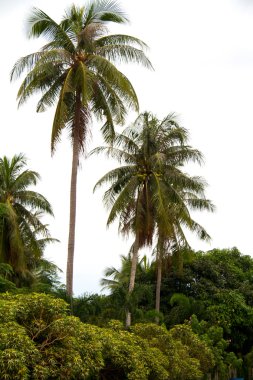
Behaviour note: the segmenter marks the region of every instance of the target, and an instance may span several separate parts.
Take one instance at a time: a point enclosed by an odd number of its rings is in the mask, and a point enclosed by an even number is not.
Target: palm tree
[[[70,212],[68,254],[66,282],[67,282],[67,293],[72,296],[73,288],[73,272],[75,233],[77,172],[81,152],[85,151],[86,139],[92,114],[99,120],[105,120],[101,130],[106,141],[111,142],[115,136],[114,125],[123,123],[128,109],[138,110],[138,102],[136,94],[129,80],[115,67],[114,62],[128,63],[133,62],[152,68],[150,63],[143,51],[146,46],[141,40],[127,35],[108,35],[106,24],[110,22],[119,23],[124,23],[128,20],[115,0],[93,0],[85,7],[79,7],[73,6],[67,10],[61,22],[57,23],[41,10],[34,8],[28,21],[29,37],[45,37],[49,42],[39,51],[22,58],[17,61],[11,73],[11,79],[18,78],[26,68],[28,73],[20,87],[18,94],[19,105],[23,104],[30,96],[37,92],[41,92],[42,96],[37,105],[37,112],[43,111],[48,107],[57,103],[52,129],[51,146],[52,153],[55,153],[56,143],[60,140],[62,129],[68,128],[73,149],[70,197]]]
[[[123,287],[125,288],[129,282],[129,276],[131,265],[131,259],[130,255],[126,256],[121,255],[121,267],[119,270],[114,267],[107,267],[104,271],[104,277],[101,279],[100,284],[101,285],[103,290],[108,289],[111,293],[115,289],[120,288],[118,287]]]
[[[178,267],[182,270],[184,253],[191,251],[185,232],[186,229],[198,236],[199,240],[210,241],[210,237],[206,230],[192,218],[190,211],[203,211],[205,210],[210,212],[214,211],[214,206],[210,201],[205,198],[204,191],[204,187],[199,187],[201,179],[197,177],[192,177],[193,182],[189,188],[187,184],[175,181],[173,182],[173,186],[181,200],[180,202],[169,202],[163,201],[164,212],[161,216],[157,214],[157,244],[155,249],[157,269],[156,298],[155,308],[158,316],[160,311],[160,298],[162,275],[162,264],[167,255],[176,256]],[[166,166],[173,165],[170,161],[170,153],[174,148],[172,140],[172,145],[165,154],[167,154],[166,161]],[[187,162],[189,158],[183,156],[178,158],[178,166],[182,166]],[[168,180],[170,181],[168,168],[164,167],[162,175],[165,181]],[[187,136],[180,142],[186,148]],[[157,317],[157,322],[159,321]]]
[[[100,282],[102,289],[107,289],[111,292],[120,287],[125,287],[129,284],[129,280],[131,267],[131,256],[129,255],[127,256],[121,255],[121,266],[119,270],[114,267],[107,267],[104,271],[105,278],[104,276]],[[139,262],[138,261],[137,270],[140,275],[149,271],[151,267],[146,255],[145,254]]]
[[[133,292],[129,298],[128,287],[129,282],[131,267],[131,256],[129,255],[125,256],[121,255],[121,266],[119,270],[114,267],[109,267],[105,269],[104,273],[105,277],[102,278],[100,282],[103,288],[101,289],[106,289],[110,291],[110,295],[112,296],[114,300],[118,300],[117,307],[123,309],[122,318],[127,310],[136,310],[138,304],[144,300],[147,301],[147,299],[152,298],[152,294],[153,286],[148,283],[143,282],[143,278],[147,279],[147,275],[151,273],[152,269],[146,255],[143,256],[141,260],[137,263],[136,274],[136,280],[138,284],[134,289],[134,295]]]
[[[107,183],[111,184],[104,196],[104,203],[110,210],[107,225],[119,218],[119,231],[124,234],[134,233],[135,239],[131,249],[132,261],[129,288],[130,295],[134,288],[136,270],[139,248],[152,245],[154,236],[158,235],[159,247],[159,261],[161,257],[161,248],[168,241],[172,242],[179,238],[184,240],[182,224],[203,236],[208,236],[203,228],[192,220],[188,208],[213,210],[213,206],[209,200],[205,199],[204,194],[205,182],[199,177],[191,177],[182,171],[182,166],[189,161],[196,161],[201,163],[202,159],[201,153],[187,144],[187,131],[179,126],[171,113],[161,121],[150,113],[146,112],[138,116],[135,122],[120,135],[116,136],[114,147],[103,147],[97,148],[91,153],[98,153],[105,152],[110,156],[117,159],[123,166],[115,169],[104,175],[95,185],[95,189]],[[127,313],[126,325],[130,326],[131,318],[130,313]]]
[[[31,273],[33,277],[32,290],[36,292],[42,292],[51,293],[56,292],[59,290],[65,290],[60,281],[59,274],[62,272],[60,268],[52,262],[44,258],[40,258],[35,261],[33,261],[31,269]]]
[[[45,214],[53,215],[51,206],[44,196],[32,190],[28,187],[36,185],[40,177],[38,173],[29,169],[25,169],[26,165],[26,157],[22,154],[14,156],[11,160],[6,157],[0,158],[0,262],[10,264],[14,270],[15,274],[22,277],[27,273],[29,267],[29,263],[36,258],[41,257],[46,243],[55,240],[50,237],[47,226],[41,222],[41,217]]]

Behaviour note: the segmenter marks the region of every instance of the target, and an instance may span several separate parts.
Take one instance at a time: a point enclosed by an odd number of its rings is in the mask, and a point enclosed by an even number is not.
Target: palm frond
[[[15,202],[19,202],[25,206],[28,206],[35,210],[37,210],[45,212],[49,214],[49,215],[53,215],[52,207],[45,197],[41,194],[37,192],[30,190],[24,190],[16,193],[15,198]]]
[[[109,48],[111,45],[113,49],[115,45],[117,46],[121,45],[122,46],[131,46],[139,48],[144,50],[148,48],[147,44],[141,40],[135,37],[127,35],[117,34],[113,34],[115,35],[107,35],[100,38],[95,41],[95,44],[98,49],[103,47],[105,46]]]
[[[69,116],[69,108],[67,107],[66,100],[66,95],[73,92],[73,69],[69,69],[69,70],[64,81],[64,84],[61,89],[60,96],[57,106],[53,123],[53,125],[51,137],[51,150],[53,154],[54,152],[56,143],[59,141],[60,135],[62,130],[69,119],[68,114]]]
[[[138,187],[139,182],[137,176],[133,176],[135,177],[130,178],[117,197],[111,209],[107,220],[107,224],[108,226],[115,220],[125,207],[125,205],[128,205],[131,201],[135,194]],[[108,201],[109,200],[105,199],[104,200],[104,201],[107,205]]]
[[[40,52],[37,52],[30,54],[17,60],[12,69],[10,75],[10,79],[11,81],[15,80],[20,77],[24,70],[28,71],[28,72],[33,69],[36,63],[41,59],[42,55],[42,53]]]
[[[115,148],[112,146],[102,146],[100,147],[94,148],[89,154],[89,156],[96,154],[97,155],[101,154],[105,154],[108,157],[110,157],[117,160],[120,163],[125,162],[130,163],[132,160],[132,163],[134,163],[132,155],[130,154],[126,151],[119,149]]]
[[[97,54],[107,59],[112,62],[126,64],[130,63],[134,63],[139,64],[146,68],[153,70],[153,67],[150,61],[142,50],[136,48],[132,46],[127,45],[113,44],[115,45],[109,44],[111,45],[105,45],[101,47],[97,48]],[[108,38],[109,41],[109,35]]]
[[[75,47],[70,39],[67,34],[59,24],[58,24],[44,12],[38,8],[34,7],[31,12],[27,20],[28,34],[28,38],[37,38],[42,36],[50,41],[54,41],[54,43],[63,47],[67,50],[71,52],[75,52]]]
[[[121,8],[118,2],[114,0],[98,0],[96,1],[92,1],[86,5],[86,10],[84,19],[85,21],[85,26],[92,23],[110,22],[119,23],[125,23],[128,21],[127,17],[125,13]]]

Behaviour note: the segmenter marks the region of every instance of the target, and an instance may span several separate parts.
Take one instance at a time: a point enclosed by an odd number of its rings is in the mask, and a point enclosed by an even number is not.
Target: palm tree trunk
[[[136,236],[135,241],[133,247],[132,257],[131,268],[129,284],[128,295],[130,298],[132,291],[133,293],[135,282],[137,265],[138,261],[138,256],[139,242],[137,237]],[[129,328],[131,325],[131,314],[129,310],[127,308],[126,313],[126,328]]]
[[[76,209],[76,199],[77,177],[77,172],[79,152],[78,151],[78,144],[74,139],[73,149],[72,164],[71,182],[70,195],[70,213],[69,228],[68,251],[67,267],[66,280],[66,290],[68,295],[72,297],[73,291],[73,271],[74,257],[75,235]]]
[[[80,115],[81,103],[80,94],[77,94],[76,99],[76,104],[75,121],[73,135],[72,165],[71,179],[70,196],[70,213],[69,228],[68,251],[67,265],[66,278],[66,293],[70,296],[72,301],[73,289],[73,272],[74,258],[75,236],[76,212],[76,199],[77,179],[77,175],[79,156],[79,145],[78,132],[80,120]]]
[[[160,312],[160,296],[161,288],[162,270],[162,261],[160,252],[158,250],[157,257],[157,272],[156,291],[156,300],[155,309],[158,314]],[[159,316],[157,315],[155,318],[155,321],[158,325],[159,323]]]

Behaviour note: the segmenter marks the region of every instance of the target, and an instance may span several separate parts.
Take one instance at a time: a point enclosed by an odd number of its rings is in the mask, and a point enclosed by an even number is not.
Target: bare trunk
[[[137,266],[138,260],[138,249],[139,245],[138,242],[138,238],[136,237],[133,248],[132,256],[131,269],[130,275],[129,286],[128,295],[130,296],[134,289],[136,273]],[[129,328],[131,325],[131,314],[129,310],[126,310],[126,328]]]
[[[68,251],[67,267],[66,280],[66,288],[68,296],[72,296],[73,292],[73,272],[74,256],[75,236],[75,232],[76,210],[76,198],[77,178],[78,158],[79,154],[78,153],[78,141],[75,141],[75,137],[74,140],[73,148],[72,167],[71,179],[70,198],[70,213],[69,228]]]
[[[73,272],[74,258],[75,236],[76,212],[76,199],[77,179],[77,175],[79,156],[79,139],[78,132],[80,120],[80,114],[81,104],[80,95],[77,94],[76,99],[76,105],[75,120],[73,140],[72,165],[71,179],[70,196],[70,213],[69,228],[68,251],[67,265],[66,278],[66,290],[72,301],[73,290]]]
[[[131,314],[128,309],[127,311],[126,309],[126,328],[129,328],[131,325]]]
[[[157,259],[157,273],[156,290],[156,300],[155,309],[158,314],[160,311],[160,296],[161,288],[162,270],[162,263],[161,256],[160,252],[158,252]],[[158,325],[159,323],[159,316],[156,316],[155,320]]]

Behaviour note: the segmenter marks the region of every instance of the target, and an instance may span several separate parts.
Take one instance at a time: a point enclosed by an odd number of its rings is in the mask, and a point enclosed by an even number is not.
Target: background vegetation
[[[235,248],[205,252],[193,252],[186,238],[184,227],[196,233],[200,239],[209,239],[208,232],[191,217],[191,210],[214,211],[214,206],[205,196],[205,182],[202,178],[188,175],[183,166],[190,161],[202,162],[202,153],[188,145],[188,132],[179,126],[173,115],[168,115],[162,120],[148,112],[141,113],[132,126],[120,134],[115,133],[114,124],[124,123],[128,107],[138,110],[138,99],[130,82],[114,65],[115,61],[140,63],[147,67],[153,67],[142,50],[147,46],[135,37],[118,35],[108,36],[106,26],[108,22],[125,23],[127,19],[116,2],[100,0],[89,3],[86,8],[70,7],[59,25],[41,10],[34,8],[28,20],[29,37],[47,36],[48,42],[39,51],[21,58],[16,62],[11,73],[11,79],[18,77],[27,69],[27,74],[20,87],[18,95],[20,105],[36,92],[42,92],[36,111],[42,111],[55,103],[56,109],[53,125],[51,147],[53,152],[64,127],[69,130],[73,151],[71,189],[69,242],[66,289],[59,281],[57,267],[43,257],[45,246],[55,240],[42,220],[45,214],[53,215],[52,207],[44,196],[33,190],[39,178],[39,174],[26,168],[26,157],[22,154],[0,158],[0,375],[2,379],[123,379],[225,380],[238,375],[250,380],[253,376],[252,356],[253,352],[252,332],[253,324],[253,261]],[[97,185],[110,184],[103,198],[109,210],[108,224],[119,219],[119,231],[134,238],[127,257],[122,257],[122,268],[107,268],[100,284],[110,292],[106,295],[87,294],[73,299],[73,268],[75,227],[77,170],[81,154],[85,151],[86,134],[93,115],[104,120],[102,131],[107,146],[98,148],[94,152],[105,151],[108,155],[118,160],[121,166],[104,175]],[[138,257],[140,248],[154,246],[154,262]]]

